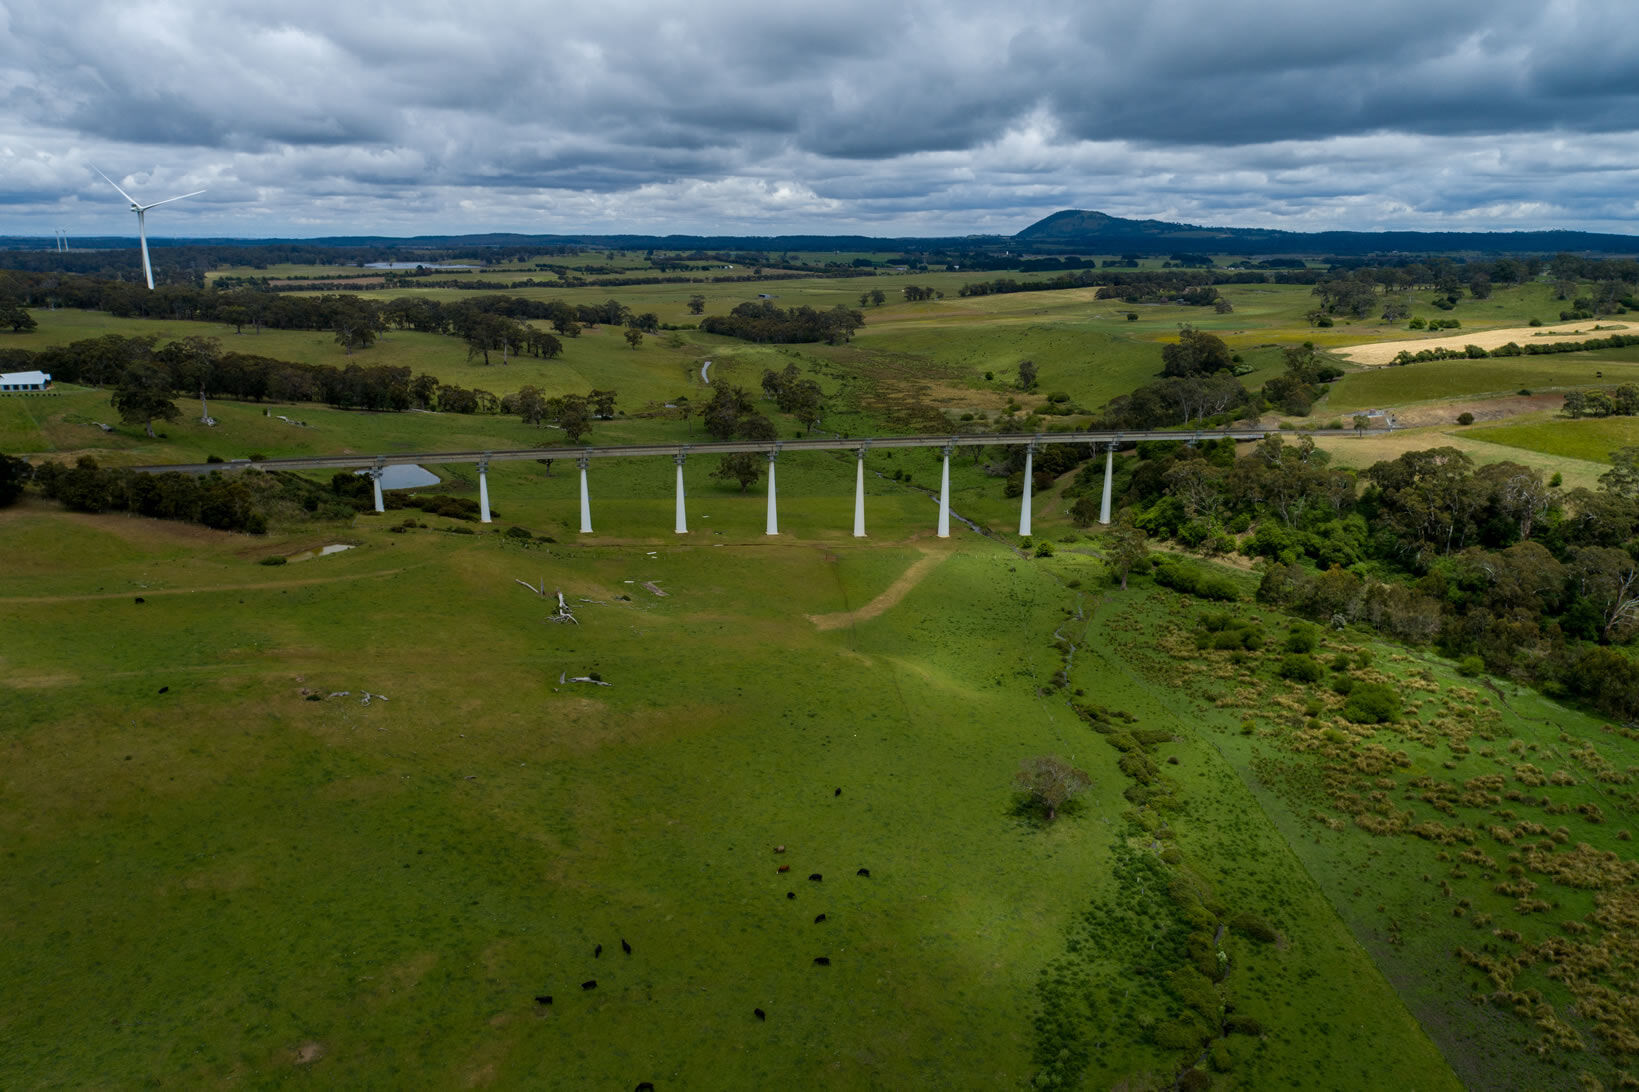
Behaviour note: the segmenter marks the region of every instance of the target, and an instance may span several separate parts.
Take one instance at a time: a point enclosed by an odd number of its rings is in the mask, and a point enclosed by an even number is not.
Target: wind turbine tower
[[[154,282],[146,239],[145,228],[145,212],[152,208],[206,192],[205,190],[196,191],[144,205],[139,203],[110,178],[94,166],[93,169],[130,202],[131,209],[137,213],[139,226],[139,234],[144,271],[148,288],[154,290]]]

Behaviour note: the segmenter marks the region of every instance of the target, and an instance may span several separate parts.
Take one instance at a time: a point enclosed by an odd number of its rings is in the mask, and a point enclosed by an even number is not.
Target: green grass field
[[[1629,874],[1630,796],[1599,772],[1639,769],[1639,744],[1543,697],[1480,681],[1347,630],[1321,638],[1358,679],[1388,681],[1412,708],[1394,725],[1350,727],[1331,688],[1298,689],[1273,674],[1285,619],[1244,604],[1273,643],[1241,661],[1193,645],[1200,607],[1139,578],[1126,594],[1111,588],[1093,534],[1068,523],[1069,476],[1035,496],[1036,534],[1057,556],[1029,559],[1014,538],[1020,507],[982,460],[952,460],[952,509],[993,533],[934,539],[937,454],[905,449],[868,455],[866,540],[851,533],[854,461],[848,452],[780,456],[780,537],[765,537],[763,483],[742,492],[702,456],[685,464],[690,534],[673,534],[671,458],[594,460],[589,476],[594,535],[578,536],[575,468],[523,460],[490,468],[490,528],[404,510],[247,537],[116,515],[69,514],[35,497],[0,513],[0,841],[0,929],[0,1086],[252,1084],[738,1087],[1172,1087],[1194,1065],[1222,1088],[1542,1088],[1618,1082],[1626,1059],[1600,1035],[1587,979],[1546,974],[1554,938],[1617,942],[1595,918],[1595,898],[1630,897],[1614,880],[1583,887],[1531,857],[1535,895],[1505,894],[1532,853],[1609,853],[1607,877]],[[705,401],[699,369],[758,394],[761,371],[794,362],[826,390],[829,431],[939,430],[1062,390],[1088,409],[1155,376],[1161,343],[1187,321],[1221,334],[1264,381],[1294,340],[1329,346],[1404,335],[1403,323],[1307,326],[1308,288],[1229,285],[1234,312],[1095,300],[1091,290],[957,298],[959,284],[1000,274],[905,275],[706,286],[713,312],[767,289],[781,306],[850,304],[874,286],[891,293],[850,345],[757,346],[680,330],[631,348],[608,328],[566,342],[562,359],[482,366],[455,339],[399,333],[348,357],[328,337],[40,310],[38,331],[3,343],[34,348],[112,332],[220,336],[227,347],[318,363],[392,363],[503,394],[531,382],[553,393],[615,387],[624,416],[595,425],[589,443],[700,441],[700,427],[645,410],[680,393]],[[106,391],[63,386],[52,397],[0,399],[0,451],[129,465],[284,455],[533,447],[562,435],[503,418],[211,402],[211,429],[188,401],[154,441],[116,419]],[[1517,390],[1616,385],[1635,365],[1616,352],[1350,371],[1310,420],[1377,405],[1435,407]],[[1589,486],[1630,432],[1625,419],[1565,421],[1538,409],[1512,420],[1327,440],[1342,466],[1451,443],[1481,461],[1517,459]],[[1023,758],[1058,753],[1092,775],[1083,804],[1048,826],[1018,814],[1011,777]],[[1171,801],[1138,803],[1129,753],[1075,714],[1073,701],[1130,714]],[[530,291],[574,301],[611,297],[683,322],[692,285]],[[1538,284],[1458,307],[1466,327],[1554,317]],[[1459,949],[1489,958],[1536,953],[1496,991]],[[565,626],[519,580],[562,591],[580,623]],[[468,465],[431,466],[451,494],[477,496]],[[1210,980],[1184,952],[1204,928],[1220,961]],[[1532,849],[1519,823],[1566,829],[1559,850]],[[893,285],[938,284],[945,299],[906,304]],[[1022,359],[1041,369],[1036,393],[1012,385]],[[1227,924],[1244,913],[1269,926],[1273,940]],[[351,550],[264,568],[329,543]]]
[[[793,536],[772,546],[714,502],[686,543],[663,529],[667,505],[629,501],[592,544],[523,548],[497,535],[384,534],[391,513],[338,532],[352,551],[270,570],[253,562],[337,538],[314,532],[262,540],[128,518],[66,515],[34,502],[0,516],[9,569],[3,673],[7,906],[6,1083],[269,1083],[306,1064],[332,1084],[416,1081],[618,1086],[642,1080],[746,1086],[821,1079],[832,1084],[1018,1084],[1032,1074],[1031,1014],[1039,975],[1087,898],[1109,893],[1110,821],[1121,809],[1114,755],[1039,687],[1057,660],[1050,635],[1072,597],[1050,570],[966,533],[948,545],[914,537],[925,516],[877,507],[872,542]],[[1249,951],[1273,1023],[1302,983],[1341,958],[1385,1007],[1370,1041],[1318,1041],[1293,1029],[1261,1044],[1253,1073],[1313,1072],[1346,1084],[1392,1035],[1423,1086],[1443,1080],[1437,1058],[1307,886],[1292,897],[1318,932],[1268,966]],[[1097,800],[1077,819],[1038,830],[1011,815],[1010,775],[1023,757],[1062,752],[1095,774]],[[938,561],[898,602],[824,631],[804,618],[865,608],[923,555]],[[514,578],[563,589],[582,624],[546,625],[547,607]],[[1103,1064],[1148,1069],[1167,1056],[1137,1045]],[[595,671],[610,687],[558,682]]]

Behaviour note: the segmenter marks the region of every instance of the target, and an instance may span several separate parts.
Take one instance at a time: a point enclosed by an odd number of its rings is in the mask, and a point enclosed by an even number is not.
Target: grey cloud
[[[0,24],[0,233],[41,228],[71,208],[118,225],[118,205],[103,214],[90,160],[113,172],[161,169],[155,187],[211,185],[210,201],[178,205],[165,220],[173,229],[232,233],[234,223],[357,231],[366,223],[423,225],[417,230],[735,230],[1012,231],[1059,207],[1092,207],[1127,215],[1293,227],[1430,227],[1477,218],[1505,226],[1624,226],[1633,215],[1631,153],[1639,103],[1639,24],[1617,0],[1384,1],[1343,7],[1288,0],[1233,6],[1199,0],[1090,5],[840,1],[823,7],[719,0],[689,7],[624,0],[580,3],[289,0],[267,8],[167,0],[147,4],[3,0]]]

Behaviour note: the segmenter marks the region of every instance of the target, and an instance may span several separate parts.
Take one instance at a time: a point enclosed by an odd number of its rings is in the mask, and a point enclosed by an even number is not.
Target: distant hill
[[[526,251],[532,248],[570,247],[745,254],[776,260],[781,253],[883,253],[926,256],[930,260],[958,263],[965,269],[1009,268],[1018,258],[1130,253],[1162,257],[1176,253],[1263,256],[1346,257],[1439,254],[1458,255],[1583,253],[1613,255],[1639,254],[1639,236],[1556,230],[1523,232],[1299,232],[1260,228],[1215,227],[1146,219],[1126,219],[1088,210],[1064,210],[1049,215],[1012,236],[972,235],[957,237],[875,237],[856,235],[705,236],[695,235],[536,235],[505,233],[403,237],[364,235],[297,239],[149,238],[151,248],[186,250],[231,263],[330,260],[323,252],[346,252],[348,259],[387,260],[411,255],[431,261],[453,253],[472,256],[484,250]],[[113,254],[135,248],[131,236],[73,237],[74,257],[54,256],[56,239],[0,235],[0,252],[8,252],[4,264],[16,268],[77,268],[75,262],[93,262],[92,253]]]
[[[1569,231],[1495,232],[1368,232],[1336,231],[1309,233],[1257,228],[1212,227],[1153,220],[1123,219],[1095,211],[1064,210],[1039,220],[1012,237],[1022,248],[1037,252],[1133,252],[1153,255],[1174,251],[1209,252],[1248,255],[1298,254],[1311,255],[1522,253],[1592,252],[1615,254],[1639,254],[1639,236]]]

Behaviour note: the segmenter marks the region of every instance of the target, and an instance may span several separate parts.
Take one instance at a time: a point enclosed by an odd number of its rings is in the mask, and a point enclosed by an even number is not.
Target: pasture
[[[578,536],[575,468],[519,461],[491,468],[492,527],[402,509],[338,524],[286,523],[257,538],[119,516],[70,514],[36,498],[1,512],[0,823],[7,845],[0,1084],[277,1083],[634,1086],[1165,1086],[1193,1065],[1223,1088],[1553,1087],[1587,1075],[1614,1084],[1622,1060],[1594,1026],[1586,983],[1519,968],[1499,1002],[1472,954],[1539,953],[1593,920],[1593,888],[1540,880],[1548,910],[1497,887],[1517,881],[1500,827],[1567,831],[1555,844],[1631,859],[1629,797],[1598,775],[1639,765],[1629,738],[1548,700],[1344,630],[1322,635],[1320,653],[1407,696],[1407,716],[1369,729],[1341,718],[1342,693],[1285,682],[1273,670],[1288,621],[1248,605],[1223,608],[1267,632],[1271,648],[1241,656],[1197,647],[1201,607],[1138,577],[1126,594],[1111,588],[1098,536],[1069,524],[1069,475],[1035,497],[1037,558],[1013,538],[1020,509],[982,458],[952,459],[952,509],[990,532],[933,538],[936,451],[868,455],[866,541],[851,537],[854,462],[849,452],[781,456],[779,538],[763,535],[764,492],[713,478],[714,459],[686,462],[690,535],[673,535],[671,459],[594,460],[590,474],[594,535]],[[1156,376],[1160,345],[1186,321],[1223,335],[1258,384],[1281,370],[1281,346],[1310,338],[1323,348],[1406,333],[1375,320],[1310,329],[1307,287],[1227,286],[1235,311],[1098,301],[1090,290],[957,298],[959,283],[996,275],[958,273],[526,291],[574,302],[612,297],[679,323],[695,290],[719,313],[765,288],[780,306],[857,304],[859,291],[890,290],[849,345],[759,346],[677,329],[630,347],[609,327],[566,340],[562,358],[482,365],[455,339],[397,331],[348,356],[328,336],[40,310],[39,329],[4,344],[38,348],[106,333],[219,336],[228,348],[320,364],[393,364],[504,395],[530,382],[552,394],[616,388],[622,414],[594,424],[590,444],[703,438],[660,404],[679,394],[704,402],[699,369],[758,394],[761,372],[794,363],[826,392],[826,431],[946,430],[1063,392],[1088,411]],[[353,451],[481,450],[557,443],[561,433],[502,417],[211,402],[211,429],[188,401],[154,441],[116,419],[107,391],[62,386],[55,397],[0,399],[0,451],[127,465]],[[1461,404],[1639,380],[1620,351],[1349,371],[1309,421],[1390,405],[1426,426],[1326,441],[1338,464],[1359,467],[1421,447],[1455,445],[1481,462],[1513,458],[1592,487],[1629,419],[1564,421],[1539,396],[1469,429],[1447,421]],[[1023,758],[1058,753],[1091,774],[1092,791],[1050,826],[1019,811],[1011,779]],[[1547,316],[1546,285],[1461,303],[1465,327]],[[476,497],[475,468],[435,465],[443,493]],[[1205,913],[1217,926],[1209,977],[1187,953]],[[560,624],[521,580],[563,592],[580,624]],[[1110,725],[1131,725],[1158,778],[1136,781],[1132,753]],[[894,284],[938,284],[944,300],[895,300]],[[1040,368],[1035,393],[1013,384],[1023,359]],[[345,553],[264,566],[332,543]],[[1461,825],[1474,841],[1443,841],[1432,824]]]
[[[452,523],[388,534],[401,513],[361,517],[355,527],[253,538],[122,517],[65,514],[33,501],[0,515],[0,545],[9,557],[0,702],[8,711],[0,812],[10,855],[0,886],[13,913],[0,971],[7,988],[5,1083],[274,1083],[303,1068],[329,1083],[737,1084],[1020,1084],[1036,1071],[1039,977],[1088,898],[1119,897],[1108,869],[1123,806],[1115,758],[1044,685],[1059,660],[1051,634],[1077,600],[1061,580],[1096,577],[1096,564],[1072,558],[1051,569],[969,534],[937,543],[906,513],[881,513],[876,541],[764,540],[746,530],[525,545],[499,534],[452,535]],[[1278,960],[1237,951],[1276,1031],[1243,1061],[1249,1074],[1316,1073],[1335,1084],[1374,1065],[1388,1040],[1421,1087],[1442,1081],[1440,1061],[1307,884],[1280,869],[1269,875],[1304,932]],[[1044,829],[1013,815],[1010,778],[1019,760],[1059,752],[1092,772],[1097,789],[1081,813]],[[1321,1039],[1282,1024],[1287,1010],[1342,1005],[1308,986],[1339,961],[1379,1009],[1371,1036]],[[1171,1055],[1143,1045],[1139,1022],[1104,1063],[1165,1072]],[[514,580],[563,589],[581,624],[548,625],[548,606]],[[355,549],[271,569],[255,563],[330,540]],[[897,602],[872,602],[923,557],[935,563]],[[1143,715],[1160,715],[1143,686],[1111,678],[1117,694]],[[805,616],[856,612],[853,624],[822,631]],[[664,500],[630,522],[664,527]]]

